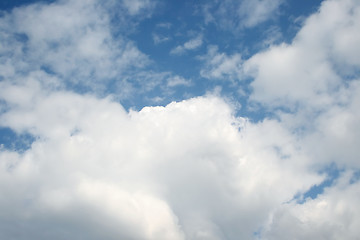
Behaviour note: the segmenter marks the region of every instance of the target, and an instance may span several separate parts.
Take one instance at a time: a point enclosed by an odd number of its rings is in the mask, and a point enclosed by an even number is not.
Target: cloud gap
[[[8,150],[23,153],[29,149],[30,149],[33,142],[36,141],[36,137],[33,135],[29,133],[17,133],[10,128],[6,127],[0,127],[0,150]]]

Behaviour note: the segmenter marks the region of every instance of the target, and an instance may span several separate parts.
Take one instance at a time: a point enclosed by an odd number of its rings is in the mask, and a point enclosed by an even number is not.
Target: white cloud
[[[51,4],[40,3],[19,7],[0,18],[1,39],[0,54],[1,52],[0,64],[1,76],[7,81],[21,83],[25,76],[31,76],[45,78],[44,82],[49,82],[49,75],[53,75],[52,80],[53,88],[71,89],[82,92],[94,92],[102,97],[108,93],[115,94],[121,100],[134,98],[141,93],[152,91],[163,82],[166,87],[166,77],[172,76],[170,72],[155,72],[148,69],[152,62],[148,56],[141,52],[134,43],[127,38],[128,28],[134,25],[143,11],[150,12],[155,3],[149,1],[127,2],[109,2],[100,5],[97,0],[82,1],[73,0],[71,1],[58,1]],[[160,42],[167,41],[167,37],[154,36],[154,41]],[[115,8],[121,13],[112,13]],[[116,26],[111,22],[116,19]],[[128,10],[126,6],[135,10]]]
[[[164,36],[157,34],[153,33],[152,35],[154,44],[157,44],[168,41],[172,38],[165,36]]]
[[[198,37],[193,38],[186,42],[182,45],[180,45],[174,48],[170,51],[170,54],[176,55],[180,55],[185,53],[188,50],[194,50],[202,46],[203,42],[202,38],[204,37],[201,35],[196,36]]]
[[[356,1],[338,1],[334,0],[324,2],[318,12],[308,18],[292,43],[275,46],[264,52],[255,55],[244,63],[245,72],[253,76],[254,80],[251,84],[253,92],[249,99],[260,103],[271,109],[279,107],[289,108],[293,113],[289,114],[281,113],[282,120],[293,129],[303,129],[304,137],[303,141],[304,147],[315,156],[319,162],[327,163],[336,162],[339,166],[358,167],[357,160],[360,156],[357,148],[360,132],[356,126],[360,119],[358,108],[359,80],[354,73],[360,69],[360,64],[356,59],[355,55],[359,55],[358,45],[352,41],[348,41],[346,50],[338,37],[357,40],[360,16],[360,4]],[[348,51],[348,47],[354,50],[352,52]]]
[[[360,209],[356,207],[360,194],[360,182],[349,184],[352,173],[346,172],[334,187],[326,189],[322,195],[315,199],[310,199],[304,204],[289,203],[281,207],[273,216],[264,237],[266,239],[325,239],[358,239],[360,223]]]
[[[341,167],[347,167],[359,169],[360,165],[358,160],[360,157],[360,153],[358,149],[360,132],[359,124],[360,120],[360,96],[360,79],[357,79],[349,84],[349,87],[342,90],[341,93],[336,93],[333,97],[337,99],[340,103],[331,107],[327,110],[323,110],[323,113],[318,115],[312,123],[313,130],[309,133],[308,137],[304,139],[304,146],[315,155],[319,162],[327,162],[332,161],[337,163]]]
[[[1,68],[7,69],[1,73],[5,77],[15,77],[14,73],[35,71],[43,69],[57,75],[68,84],[92,89],[99,92],[103,92],[106,84],[115,79],[119,79],[133,69],[142,69],[150,63],[147,56],[138,50],[134,43],[121,36],[115,40],[110,23],[111,16],[109,3],[101,7],[96,0],[82,1],[74,0],[72,1],[60,1],[49,4],[38,3],[14,9],[13,11],[4,15],[0,20],[2,34],[1,61]],[[119,20],[120,27],[125,24]],[[132,21],[129,16],[128,21]]]
[[[20,153],[0,146],[0,239],[155,239],[253,239],[257,237],[265,239],[356,239],[359,235],[359,180],[355,177],[359,170],[360,120],[359,38],[360,2],[353,0],[334,0],[324,1],[319,11],[308,18],[292,43],[273,46],[245,61],[239,53],[227,54],[219,52],[217,47],[210,46],[207,55],[200,58],[205,62],[201,74],[204,78],[237,80],[243,77],[253,77],[251,101],[271,110],[275,118],[253,123],[246,119],[234,115],[234,107],[220,98],[210,95],[172,103],[164,107],[146,107],[139,111],[127,111],[116,101],[121,95],[130,96],[137,90],[139,95],[158,87],[166,92],[179,85],[190,86],[189,80],[169,72],[145,71],[144,66],[150,61],[124,35],[116,42],[109,26],[110,14],[95,1],[61,1],[48,5],[40,4],[17,8],[13,12],[4,14],[0,20],[0,75],[0,125],[21,133],[29,133],[36,138],[28,150]],[[323,181],[327,174],[320,174],[329,163],[343,169],[341,176],[321,194],[300,204],[293,200],[295,195],[303,195],[310,187]],[[66,91],[63,83],[93,87],[97,90],[113,78],[117,80],[110,86],[122,89],[120,94],[103,98]],[[269,18],[276,8],[269,7],[269,16],[263,11],[268,1],[261,1],[253,17],[247,16],[243,27],[253,27]],[[146,8],[148,1],[129,1],[125,16],[140,15]],[[197,49],[202,45],[202,35],[179,46],[182,51]],[[152,99],[161,102],[164,98],[159,94]]]
[[[282,0],[246,0],[241,2],[239,9],[239,14],[243,19],[243,23],[240,24],[242,24],[246,27],[253,27],[257,25],[270,19],[276,15],[276,12],[280,6],[283,2]]]
[[[180,76],[176,75],[174,76],[173,76],[167,79],[167,84],[169,87],[173,87],[181,85],[185,86],[189,86],[191,85],[191,81],[184,78]]]
[[[358,10],[359,8],[357,1],[326,1],[322,5],[318,13],[314,14],[306,20],[304,25],[291,44],[284,44],[272,47],[267,51],[257,54],[247,61],[245,65],[246,71],[256,79],[252,84],[254,91],[252,98],[267,105],[276,106],[286,103],[293,104],[306,102],[308,104],[322,106],[331,104],[337,100],[332,97],[336,91],[343,83],[341,79],[343,75],[347,75],[347,71],[353,71],[359,68],[360,64],[357,60],[360,50],[356,41],[359,37],[358,31],[360,15]],[[341,39],[351,39],[346,45]]]
[[[242,78],[243,74],[242,68],[243,60],[240,54],[236,53],[229,56],[225,53],[218,53],[218,47],[214,46],[209,46],[207,55],[200,57],[200,60],[203,60],[205,62],[203,67],[200,72],[200,76],[211,79],[238,80]]]
[[[152,0],[122,0],[122,1],[124,5],[127,9],[131,16],[132,15],[136,15],[140,13],[142,13],[143,10],[147,10],[153,8],[156,2]]]
[[[1,124],[17,131],[26,131],[38,137],[29,150],[22,154],[1,149],[0,158],[1,167],[0,188],[3,194],[0,198],[0,225],[2,237],[8,239],[14,236],[15,232],[21,232],[28,239],[57,239],[61,232],[70,238],[107,239],[130,238],[153,239],[222,239],[226,236],[230,239],[252,239],[252,234],[266,221],[268,214],[280,204],[291,199],[298,191],[302,192],[320,181],[323,177],[307,169],[308,158],[295,148],[296,139],[276,121],[268,120],[254,125],[245,119],[233,117],[231,107],[219,98],[210,96],[191,99],[182,102],[172,103],[165,107],[146,107],[139,112],[125,112],[121,105],[108,99],[97,99],[91,96],[83,96],[67,92],[46,92],[39,91],[36,98],[29,97],[27,101],[17,101],[11,109],[1,115]],[[10,101],[20,86],[4,86],[5,90],[14,89],[7,95],[2,96],[4,101]],[[31,88],[37,91],[34,83]]]
[[[359,162],[360,154],[358,149],[360,136],[359,124],[360,120],[359,109],[359,80],[358,73],[360,68],[358,38],[359,40],[360,5],[358,1],[347,0],[345,1],[332,0],[323,2],[320,9],[305,21],[303,26],[291,43],[272,46],[268,49],[253,56],[247,60],[242,60],[239,54],[229,56],[224,53],[219,53],[216,47],[211,47],[206,57],[201,58],[206,61],[204,67],[200,72],[202,76],[209,78],[224,79],[238,79],[242,76],[255,78],[251,84],[252,90],[249,100],[266,108],[280,120],[279,124],[298,138],[299,147],[303,153],[312,159],[309,163],[309,167],[320,170],[332,164],[349,172],[357,171],[360,167]],[[259,232],[260,238],[269,239],[336,239],[340,238],[351,239],[356,239],[359,233],[358,228],[359,210],[356,206],[355,200],[358,196],[358,183],[350,183],[345,181],[342,186],[336,185],[328,187],[324,194],[313,200],[307,199],[303,205],[293,202],[286,204],[271,218],[267,229]]]
[[[300,135],[300,147],[313,157],[315,167],[319,167],[334,164],[347,172],[357,171],[360,167],[359,162],[360,153],[358,149],[360,133],[359,126],[360,119],[359,110],[359,78],[357,73],[360,68],[359,57],[359,48],[357,43],[360,14],[360,5],[358,1],[347,0],[345,1],[332,0],[323,2],[319,11],[308,18],[292,43],[270,47],[267,51],[256,54],[244,63],[244,73],[254,76],[254,80],[251,84],[253,91],[250,99],[271,109],[278,108],[286,108],[290,110],[276,112],[283,126]],[[282,207],[274,215],[264,237],[266,239],[289,239],[293,238],[302,239],[355,239],[359,233],[358,228],[359,210],[355,203],[359,187],[358,182],[354,183],[342,176],[337,184],[331,186],[320,196],[313,200],[309,199],[302,205],[293,202]]]
[[[227,30],[236,31],[240,30],[244,28],[252,28],[277,16],[278,8],[283,4],[284,0],[246,0],[242,1],[230,0],[226,0],[222,1],[214,1],[213,3],[207,4],[203,7],[203,14],[205,19],[205,23],[213,22],[219,27]]]

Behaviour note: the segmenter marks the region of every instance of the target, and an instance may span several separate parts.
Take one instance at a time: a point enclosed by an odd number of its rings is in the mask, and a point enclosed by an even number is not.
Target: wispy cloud
[[[222,1],[215,1],[208,3],[202,8],[204,18],[206,24],[212,22],[216,24],[219,28],[226,29],[232,31],[236,31],[240,30],[244,28],[252,28],[275,17],[276,17],[279,7],[285,2],[282,0],[246,0],[242,1],[228,0]]]
[[[70,1],[68,2],[57,2],[50,5],[38,4],[20,8],[6,18],[1,19],[2,25],[6,27],[7,34],[4,40],[4,47],[16,54],[9,55],[15,69],[22,66],[21,62],[25,61],[28,69],[44,69],[62,77],[68,84],[78,84],[95,89],[99,89],[99,81],[107,82],[124,74],[128,70],[134,68],[142,68],[147,65],[149,61],[146,55],[140,52],[134,44],[125,38],[115,40],[110,29],[110,20],[105,9],[95,7],[95,3],[80,3],[80,1]],[[27,51],[16,51],[19,46]],[[18,35],[25,36],[21,40]]]
[[[152,36],[154,44],[159,44],[170,40],[171,38],[167,36],[163,36],[159,34],[153,33]]]
[[[176,75],[174,76],[173,76],[167,79],[167,84],[169,87],[182,86],[189,86],[191,85],[191,81],[184,78],[180,76]]]
[[[222,80],[222,79],[229,80],[239,80],[243,77],[243,72],[242,68],[243,60],[240,54],[236,53],[233,55],[228,56],[227,54],[218,52],[218,47],[214,46],[209,46],[208,51],[206,55],[200,57],[199,59],[203,61],[204,65],[200,72],[201,76],[209,79],[213,79]]]
[[[173,25],[169,22],[162,22],[164,23],[160,23],[156,24],[156,27],[161,28],[170,29],[172,26]]]
[[[144,12],[142,11],[146,11],[149,9],[153,9],[156,4],[157,1],[151,0],[122,0],[123,5],[125,6],[128,11],[130,15],[136,15],[142,13]]]
[[[170,51],[170,54],[176,55],[180,55],[185,53],[186,51],[190,50],[194,50],[202,46],[203,42],[202,38],[204,37],[201,35],[196,36],[198,37],[193,38],[186,42],[182,45],[180,45],[174,48]]]

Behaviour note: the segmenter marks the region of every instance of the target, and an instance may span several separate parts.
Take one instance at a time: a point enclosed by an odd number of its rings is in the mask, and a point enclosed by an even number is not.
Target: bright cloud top
[[[49,3],[36,1],[4,11],[0,19],[0,164],[0,239],[106,239],[171,239],[180,240],[217,239],[357,239],[360,233],[360,209],[357,203],[360,196],[360,74],[360,33],[360,3],[355,0],[328,0],[308,11],[306,16],[289,15],[287,19],[305,19],[300,26],[288,25],[288,33],[296,29],[292,39],[275,45],[285,34],[278,23],[288,3],[281,1],[221,1],[199,2],[190,10],[189,3],[163,3],[147,0],[109,2],[105,4],[101,1],[60,0]],[[260,35],[265,25],[267,33],[275,31],[277,40],[270,43],[268,35]],[[244,39],[251,35],[259,36],[260,40]],[[23,146],[15,145],[12,141],[23,142]]]
[[[225,233],[235,236],[252,237],[252,230],[260,227],[267,217],[265,213],[280,203],[291,200],[298,190],[304,191],[323,178],[306,169],[307,158],[301,155],[288,143],[295,141],[276,121],[267,121],[259,125],[254,125],[241,118],[233,117],[229,106],[218,98],[209,96],[171,104],[165,107],[147,107],[140,111],[127,113],[120,105],[107,99],[99,100],[89,96],[81,96],[64,92],[57,92],[48,96],[40,97],[31,104],[30,110],[25,102],[3,115],[1,120],[17,131],[28,131],[40,138],[23,154],[5,150],[1,154],[2,169],[1,190],[6,193],[1,200],[2,209],[18,209],[14,212],[3,211],[2,226],[8,226],[0,232],[12,235],[16,233],[16,222],[20,220],[24,226],[24,235],[40,238],[54,235],[55,228],[66,232],[71,236],[79,236],[84,229],[82,224],[88,225],[87,238],[98,239],[108,233],[110,238],[173,239],[198,238],[203,235],[223,238]],[[52,219],[47,233],[36,231],[44,224],[43,213]],[[234,227],[240,222],[247,226],[243,228]],[[103,225],[100,231],[95,226],[101,221]],[[18,121],[20,115],[26,115],[26,120]],[[270,129],[278,135],[276,140],[270,133]],[[17,191],[10,187],[11,183],[17,185]],[[256,141],[260,135],[264,139],[260,142]],[[73,229],[66,228],[70,221]],[[290,181],[283,182],[284,177]],[[282,159],[282,155],[290,156]]]

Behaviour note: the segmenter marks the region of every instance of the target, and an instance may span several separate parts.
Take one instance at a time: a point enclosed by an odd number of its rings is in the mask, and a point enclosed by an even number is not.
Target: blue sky
[[[360,209],[357,203],[360,196],[359,172],[360,168],[360,44],[360,3],[355,0],[296,1],[292,0],[197,0],[189,1],[127,0],[77,0],[25,1],[18,0],[0,2],[0,239],[177,239],[181,240],[214,239],[357,239],[360,227]]]

